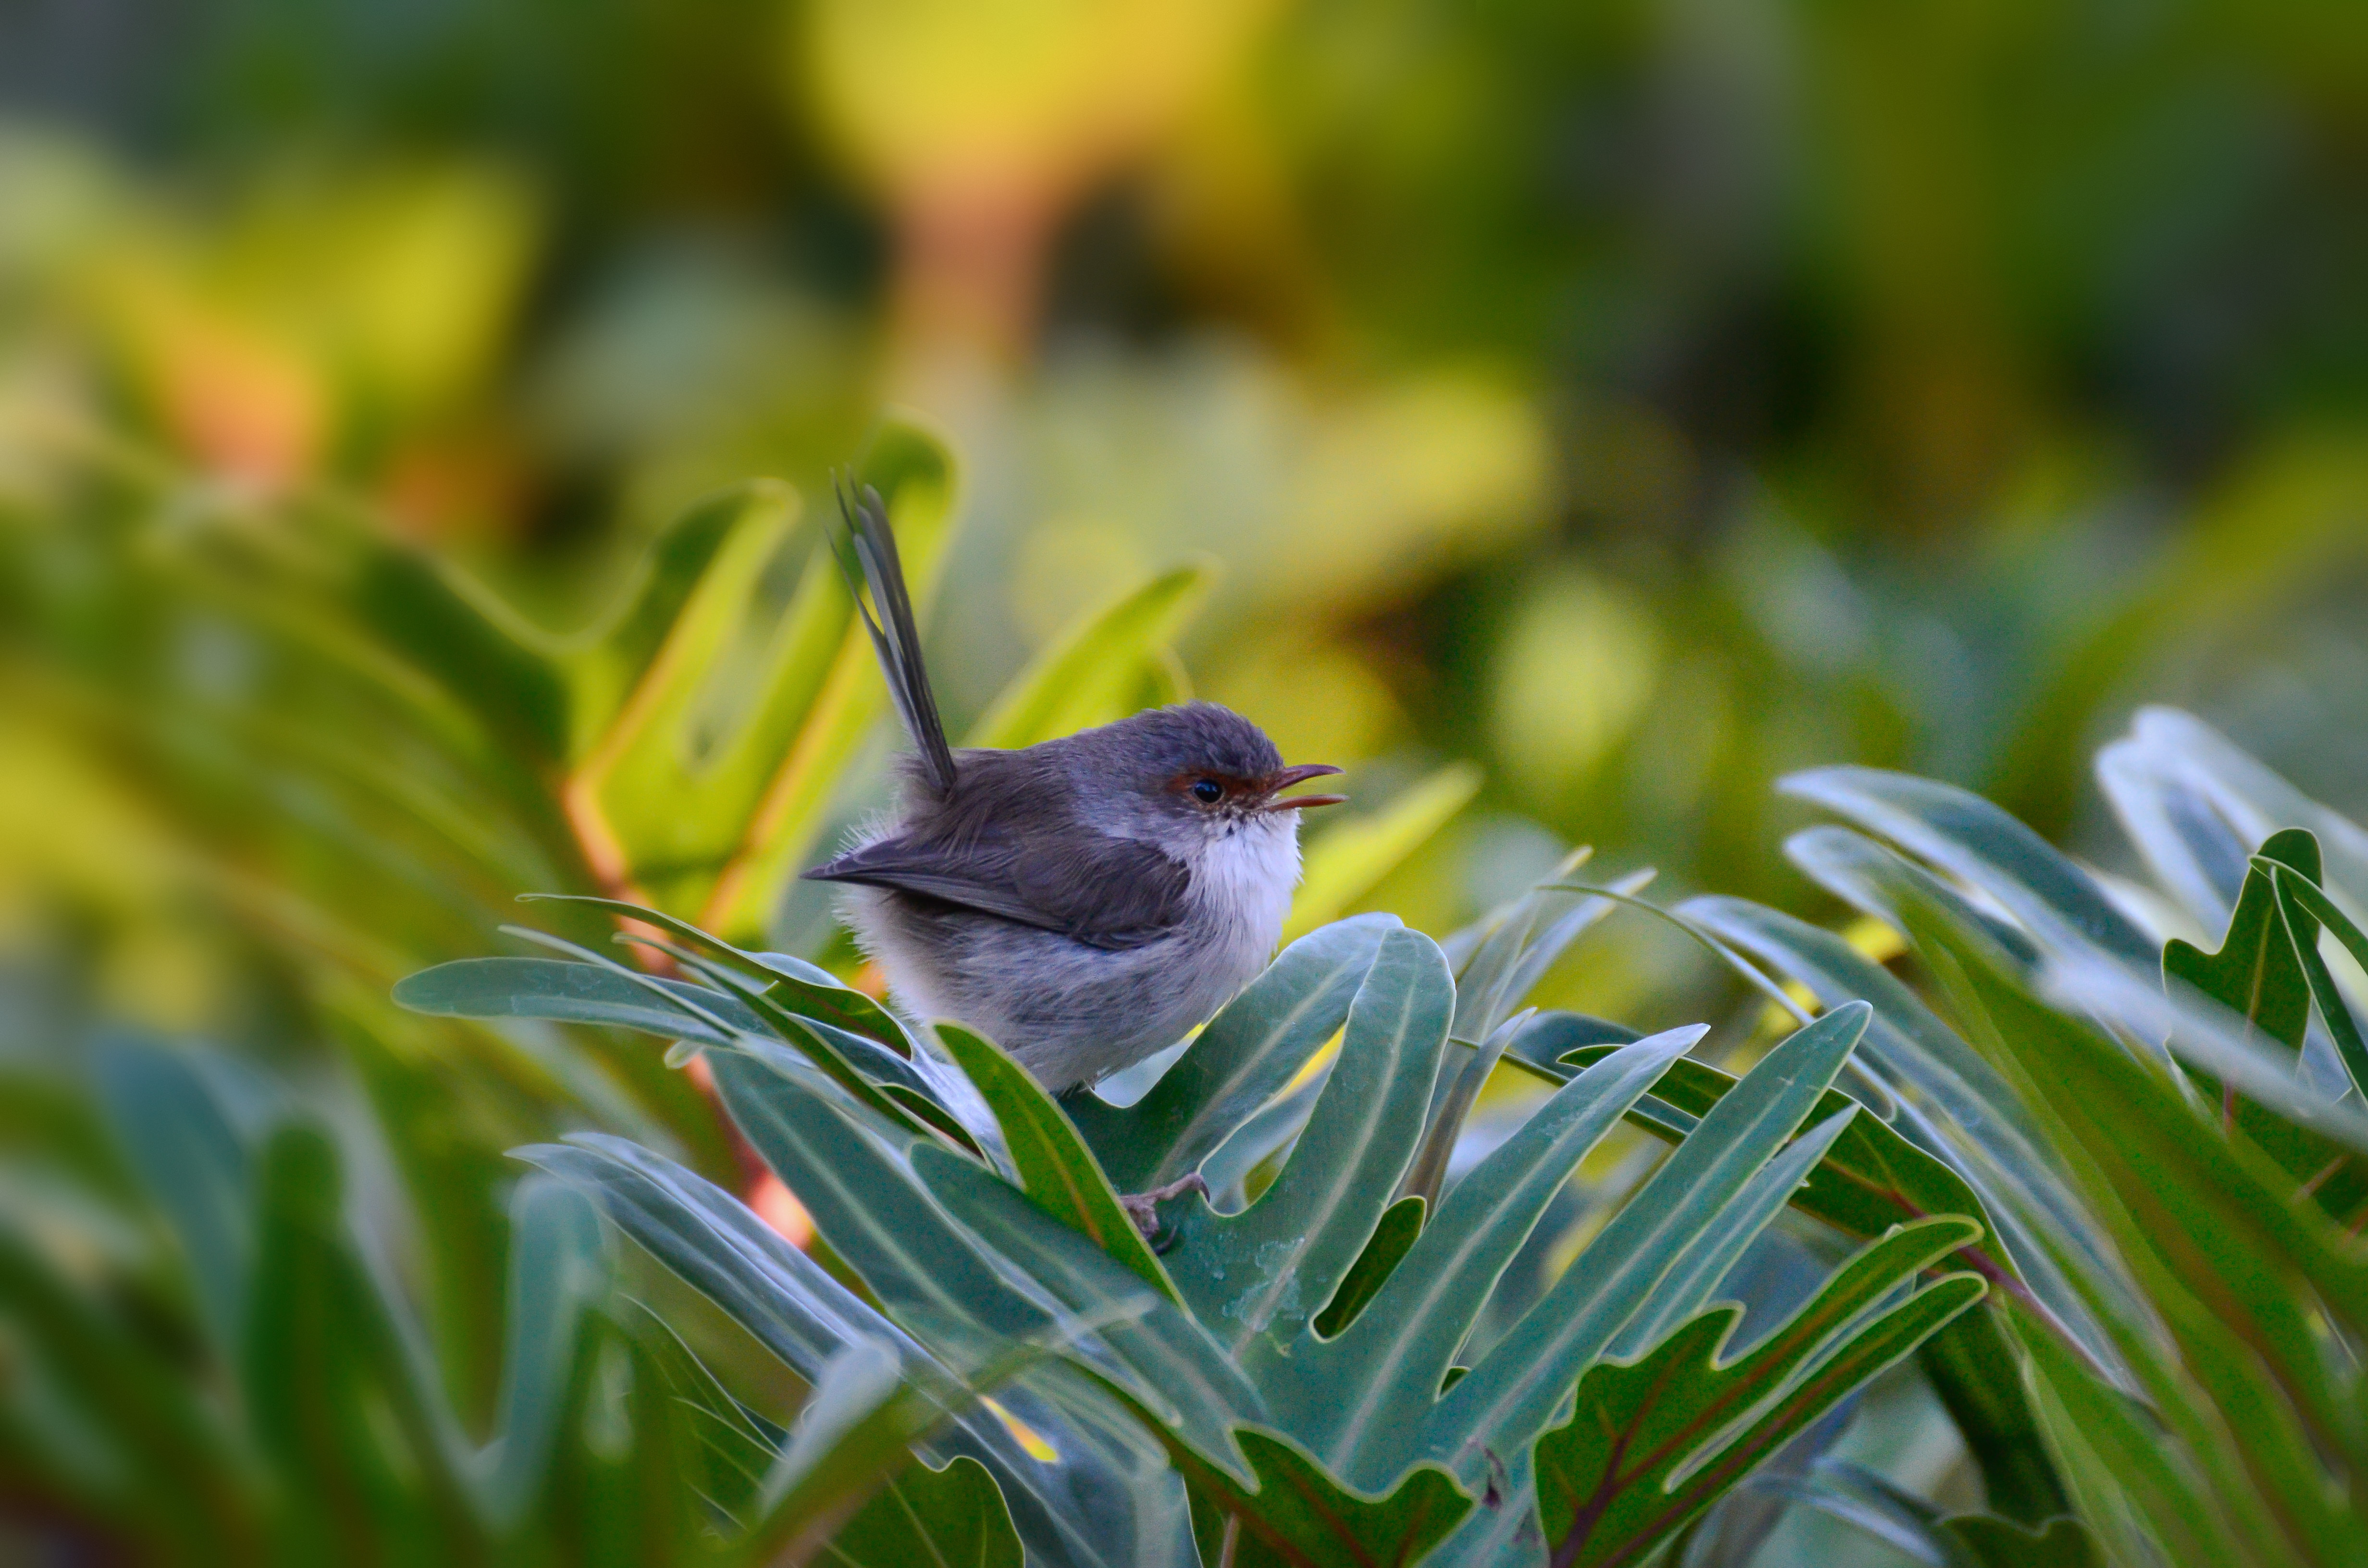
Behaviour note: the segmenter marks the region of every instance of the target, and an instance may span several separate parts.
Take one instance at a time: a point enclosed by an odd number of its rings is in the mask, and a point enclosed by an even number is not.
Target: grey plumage
[[[883,967],[897,1004],[916,1015],[951,1017],[987,1032],[1053,1090],[1089,1083],[1179,1039],[1260,970],[1275,946],[1299,870],[1296,807],[1336,801],[1335,796],[1281,797],[1281,790],[1334,767],[1285,767],[1272,743],[1249,721],[1217,705],[1189,702],[1020,750],[951,749],[931,696],[894,547],[876,493],[840,496],[848,532],[839,556],[882,611],[865,619],[916,753],[906,761],[899,812],[807,877],[849,884],[845,912],[864,950]]]

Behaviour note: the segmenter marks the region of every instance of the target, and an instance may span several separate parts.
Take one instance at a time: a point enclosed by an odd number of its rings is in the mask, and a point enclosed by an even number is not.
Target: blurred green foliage
[[[489,1441],[501,1406],[513,1146],[587,1127],[625,1134],[737,1190],[757,1174],[693,1085],[611,1033],[420,1021],[386,1004],[395,977],[484,948],[518,891],[634,892],[672,914],[846,967],[825,905],[794,891],[796,863],[879,801],[879,695],[797,500],[874,440],[883,405],[920,411],[871,448],[936,592],[931,653],[956,733],[1027,739],[1190,688],[1248,711],[1294,756],[1348,764],[1357,801],[1313,863],[1294,933],[1365,907],[1449,931],[1593,843],[1608,863],[1816,918],[1845,905],[1776,853],[1799,811],[1768,788],[1788,768],[1854,760],[1963,784],[2110,869],[2175,882],[2085,792],[2087,759],[2141,699],[2181,702],[2339,811],[2368,814],[2368,208],[2361,200],[2368,19],[2349,5],[1928,3],[1754,10],[1712,0],[1489,4],[632,0],[33,0],[0,14],[0,1215],[171,1365],[227,1380],[165,1229],[91,1108],[92,1041],[125,1025],[260,1064],[336,1142],[347,1188],[460,1430]],[[1545,979],[1540,1000],[1621,1017],[1725,1017],[1748,1053],[1759,1004],[1670,932],[1618,921]],[[1873,1463],[1928,1493],[1968,1474],[1937,1409],[1900,1395]],[[764,1358],[722,1324],[689,1327],[700,1356],[761,1381]],[[2260,872],[2282,920],[2315,920],[2293,868]],[[2212,922],[2172,914],[2160,932],[2213,946]],[[1642,1144],[1588,1173],[1618,1191]]]

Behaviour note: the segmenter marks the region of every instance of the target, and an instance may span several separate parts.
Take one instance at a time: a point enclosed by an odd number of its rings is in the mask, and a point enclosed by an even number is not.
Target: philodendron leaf
[[[1202,601],[1216,572],[1212,564],[1191,563],[1164,573],[1081,621],[1039,655],[1010,684],[969,733],[965,744],[1014,750],[1126,717],[1150,667]]]
[[[1358,1484],[1379,1485],[1414,1461],[1417,1419],[1432,1412],[1442,1378],[1498,1278],[1581,1160],[1680,1054],[1706,1032],[1695,1025],[1634,1043],[1559,1090],[1454,1187],[1363,1312],[1331,1341],[1302,1341],[1288,1361],[1297,1373],[1274,1398],[1284,1425],[1343,1475]]]
[[[964,1568],[1023,1568],[1025,1551],[993,1475],[976,1460],[962,1455],[940,1470],[917,1462],[891,1475],[865,1506],[832,1537],[819,1562],[847,1568],[902,1568],[920,1564],[961,1565]]]
[[[1134,1192],[1167,1183],[1193,1169],[1247,1118],[1279,1092],[1341,1025],[1384,937],[1400,926],[1395,915],[1368,915],[1332,924],[1293,942],[1211,1022],[1155,1086],[1133,1106],[1118,1108],[1087,1094],[1074,1096],[1066,1110],[1116,1189]]]
[[[1072,1315],[1111,1320],[1099,1331],[1099,1342],[1140,1377],[1140,1397],[1157,1396],[1161,1417],[1201,1451],[1237,1470],[1242,1462],[1226,1434],[1232,1424],[1269,1419],[1262,1397],[1219,1346],[1189,1313],[1167,1298],[1148,1299],[1142,1280],[1080,1233],[1041,1210],[1013,1187],[970,1162],[931,1148],[916,1149],[913,1167],[933,1196],[973,1234]]]
[[[1136,1407],[1138,1415],[1159,1437],[1174,1464],[1198,1497],[1225,1519],[1225,1544],[1203,1543],[1205,1555],[1221,1551],[1237,1568],[1373,1568],[1374,1564],[1413,1565],[1455,1528],[1474,1505],[1445,1469],[1427,1464],[1408,1469],[1383,1493],[1349,1489],[1289,1437],[1253,1426],[1237,1426],[1232,1435],[1256,1479],[1249,1487]],[[1132,1395],[1113,1388],[1119,1401],[1135,1407]]]
[[[1474,1450],[1509,1451],[1540,1429],[1576,1376],[1600,1357],[1686,1249],[1713,1226],[1752,1179],[1809,1118],[1863,1030],[1871,1009],[1857,1002],[1835,1009],[1778,1044],[1714,1107],[1638,1193],[1612,1218],[1557,1282],[1423,1419],[1417,1453],[1461,1467],[1470,1463]]]
[[[2031,1528],[1988,1515],[1949,1516],[1875,1472],[1845,1460],[1821,1460],[1807,1474],[1779,1481],[1772,1489],[1868,1533],[1914,1561],[1939,1568],[2104,1568],[2094,1540],[2076,1518],[2060,1516]]]
[[[1325,1338],[1335,1338],[1351,1324],[1383,1284],[1421,1233],[1428,1200],[1418,1196],[1409,1196],[1395,1202],[1383,1214],[1368,1243],[1337,1289],[1330,1303],[1312,1321],[1315,1331]]]
[[[509,1017],[607,1026],[708,1045],[729,1045],[732,1037],[656,993],[678,990],[685,1000],[754,1033],[763,1029],[755,1014],[734,999],[703,988],[652,977],[644,982],[598,965],[533,958],[478,958],[450,961],[405,977],[393,988],[393,1001],[411,1011],[434,1016],[484,1018]]]
[[[485,1514],[497,1530],[513,1527],[525,1516],[544,1479],[566,1410],[582,1316],[609,1289],[598,1213],[586,1197],[553,1177],[535,1174],[519,1184],[510,1204],[511,1244],[503,1376],[496,1437],[478,1457],[476,1471]]]
[[[2265,863],[2256,858],[2253,869],[2269,871],[2277,894],[2280,913],[2319,1011],[2334,1039],[2353,1090],[2368,1102],[2368,1044],[2318,950],[2314,932],[2321,925],[2364,967],[2368,967],[2368,937],[2320,888],[2289,865]]]
[[[1398,928],[1386,933],[1350,1008],[1339,1056],[1291,1157],[1273,1184],[1239,1215],[1219,1216],[1203,1202],[1190,1202],[1178,1221],[1170,1272],[1200,1317],[1254,1369],[1277,1358],[1331,1294],[1366,1244],[1412,1158],[1444,1045],[1455,992],[1444,958],[1429,937]]]
[[[957,1023],[940,1022],[937,1035],[996,1115],[1015,1168],[1029,1199],[1049,1215],[1076,1231],[1172,1301],[1181,1302],[1180,1295],[1061,1108],[1025,1069],[991,1041]]]
[[[951,1405],[970,1393],[917,1381],[896,1347],[882,1341],[858,1340],[837,1352],[824,1368],[788,1447],[767,1475],[757,1500],[758,1520],[737,1546],[748,1561],[801,1563],[815,1560],[881,1565],[929,1561],[928,1553],[945,1548],[999,1551],[1008,1562],[1019,1558],[1019,1542],[993,1479],[973,1460],[957,1460],[978,1469],[975,1483],[949,1488],[949,1501],[968,1510],[943,1519],[903,1517],[909,1494],[878,1509],[864,1506],[880,1486],[915,1463],[913,1445],[947,1420]],[[882,1556],[899,1545],[920,1548],[919,1555]],[[1011,1357],[1003,1377],[1025,1362]]]
[[[522,1157],[587,1192],[613,1222],[804,1379],[813,1381],[837,1350],[860,1337],[897,1342],[913,1359],[927,1359],[927,1352],[728,1194],[683,1168],[618,1138],[590,1133],[571,1146],[545,1145],[519,1151]],[[1015,1389],[1001,1397],[1027,1423],[1026,1436],[993,1411],[974,1404],[957,1412],[952,1430],[930,1446],[936,1454],[967,1453],[985,1462],[998,1481],[1025,1541],[1048,1562],[1086,1568],[1131,1568],[1148,1546],[1128,1505],[1129,1475],[1105,1461],[1105,1450],[1066,1424],[1073,1415]]]
[[[1982,1220],[1983,1208],[1975,1195],[1947,1165],[1910,1142],[1880,1119],[1867,1114],[1850,1120],[1790,1200],[1792,1205],[1857,1239],[1873,1239],[1898,1224],[1938,1213],[1962,1213]],[[1707,1112],[1733,1089],[1738,1081],[1716,1067],[1688,1058],[1676,1062],[1630,1117],[1631,1123],[1673,1142],[1683,1139]],[[2012,1260],[1975,1244],[1960,1262],[1988,1277],[2014,1276]],[[1850,1111],[1856,1104],[1839,1091],[1827,1089],[1812,1113],[1821,1123]],[[1584,1068],[1610,1055],[1614,1047],[1587,1047],[1565,1056],[1565,1063]]]
[[[1986,1287],[1971,1273],[1947,1276],[1863,1322],[1867,1313],[1926,1267],[1979,1235],[1973,1221],[1943,1215],[1903,1228],[1861,1252],[1835,1274],[1812,1302],[1736,1360],[1721,1365],[1716,1356],[1741,1319],[1741,1308],[1723,1306],[1692,1319],[1636,1364],[1602,1363],[1579,1380],[1572,1418],[1538,1437],[1533,1452],[1539,1524],[1551,1561],[1559,1567],[1640,1563],[1793,1435],[1979,1300]]]
[[[2316,954],[2317,924],[2310,919],[2306,932],[2290,932],[2279,911],[2272,869],[2249,869],[2219,951],[2207,954],[2190,943],[2174,938],[2165,945],[2160,960],[2166,977],[2186,983],[2244,1017],[2257,1031],[2296,1051],[2301,1049],[2311,1006],[2310,984],[2296,949],[2306,942]],[[2259,859],[2287,867],[2316,885],[2321,873],[2317,841],[2305,830],[2289,829],[2270,836],[2257,853]]]
[[[2015,818],[1970,791],[1913,776],[1854,766],[1799,772],[1780,781],[1780,790],[1824,806],[1991,894],[2048,947],[2066,937],[2086,941],[2128,961],[2151,965],[2157,958],[2154,943],[2108,899],[2093,879]]]

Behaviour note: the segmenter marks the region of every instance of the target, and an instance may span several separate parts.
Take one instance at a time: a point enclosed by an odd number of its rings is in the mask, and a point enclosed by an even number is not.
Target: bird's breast
[[[1252,822],[1211,840],[1191,868],[1193,898],[1201,918],[1251,952],[1250,963],[1262,965],[1280,936],[1301,868],[1297,834],[1285,824]]]

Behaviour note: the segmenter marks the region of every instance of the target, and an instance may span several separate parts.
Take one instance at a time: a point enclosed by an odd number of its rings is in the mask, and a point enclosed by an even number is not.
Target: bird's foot
[[[1119,1200],[1146,1241],[1156,1241],[1162,1228],[1156,1206],[1190,1192],[1206,1196],[1209,1189],[1203,1177],[1196,1170],[1171,1183],[1137,1194],[1120,1196]]]

